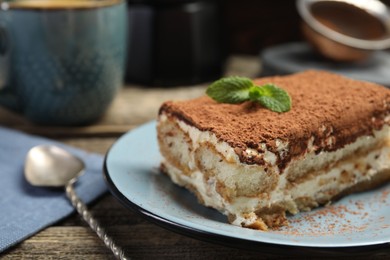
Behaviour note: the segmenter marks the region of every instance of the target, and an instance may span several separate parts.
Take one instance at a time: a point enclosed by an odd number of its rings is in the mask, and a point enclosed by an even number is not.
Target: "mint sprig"
[[[227,77],[216,81],[209,86],[206,91],[207,95],[216,101],[222,103],[241,103],[245,101],[251,101],[258,102],[266,108],[272,111],[281,113],[289,111],[291,108],[291,98],[287,92],[281,88],[271,83],[260,86],[255,85],[250,78],[234,76],[232,77]]]

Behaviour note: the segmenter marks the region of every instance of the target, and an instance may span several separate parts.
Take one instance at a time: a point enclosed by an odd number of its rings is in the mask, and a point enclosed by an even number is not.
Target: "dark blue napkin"
[[[79,157],[85,162],[86,168],[84,173],[79,179],[76,185],[76,192],[85,203],[89,203],[107,190],[102,175],[103,155],[89,153],[66,145],[43,138],[29,135],[6,128],[0,127],[0,252],[21,241],[71,214],[74,210],[67,198],[63,189],[50,189],[31,186],[24,178],[24,164],[26,155],[29,149],[36,145],[45,144],[55,144]]]

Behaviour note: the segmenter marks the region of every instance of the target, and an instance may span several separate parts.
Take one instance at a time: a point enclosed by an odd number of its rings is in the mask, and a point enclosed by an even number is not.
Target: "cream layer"
[[[312,139],[307,141],[307,151],[302,156],[291,161],[282,172],[276,163],[277,155],[263,147],[264,152],[260,154],[255,150],[246,150],[248,156],[262,156],[265,165],[250,165],[241,163],[233,148],[228,143],[219,140],[211,131],[202,131],[176,118],[161,114],[159,120],[160,145],[163,155],[166,159],[163,163],[168,174],[174,183],[193,189],[203,204],[217,209],[231,218],[233,224],[241,226],[249,226],[257,220],[256,214],[275,205],[282,206],[285,211],[295,214],[301,210],[308,210],[313,206],[318,205],[302,206],[296,202],[301,199],[309,198],[313,201],[321,202],[328,201],[344,190],[361,182],[368,181],[378,173],[390,168],[389,128],[387,125],[378,131],[374,131],[373,135],[360,137],[354,142],[335,151],[316,154]],[[276,140],[278,156],[284,156],[288,151],[288,143]],[[335,141],[330,134],[326,141],[327,143]],[[358,151],[365,147],[364,153]],[[168,144],[170,149],[164,149]]]

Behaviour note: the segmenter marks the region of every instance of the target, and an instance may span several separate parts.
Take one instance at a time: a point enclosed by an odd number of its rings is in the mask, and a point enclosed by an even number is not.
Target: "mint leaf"
[[[209,86],[206,91],[207,95],[216,101],[222,103],[241,103],[248,100],[258,102],[263,106],[275,112],[288,112],[291,108],[291,98],[287,92],[273,84],[268,84],[261,86],[254,85],[253,81],[248,78],[234,76],[220,79],[216,81]]]
[[[206,94],[218,102],[225,103],[240,103],[249,100],[249,89],[254,86],[253,82],[249,78],[235,76],[231,77],[223,78],[216,81],[209,86],[206,91]]]
[[[254,86],[250,88],[249,93],[250,100],[257,101],[262,105],[267,108],[273,111],[281,113],[282,112],[288,112],[291,108],[291,99],[286,91],[272,84],[267,84],[260,87],[258,86]]]

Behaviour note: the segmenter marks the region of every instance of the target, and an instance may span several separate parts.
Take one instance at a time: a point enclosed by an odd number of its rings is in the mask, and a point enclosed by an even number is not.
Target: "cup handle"
[[[5,22],[0,20],[0,105],[5,107],[18,113],[19,109],[18,100],[15,94],[13,89],[10,85],[10,49],[11,51],[10,45],[10,41],[9,34],[6,28]]]
[[[9,59],[9,39],[7,31],[3,21],[0,20],[0,91],[1,91],[6,88],[7,85],[9,81],[10,57]]]
[[[9,45],[7,33],[6,29],[2,26],[0,24],[0,56],[5,56],[7,54],[9,47],[8,47]]]

